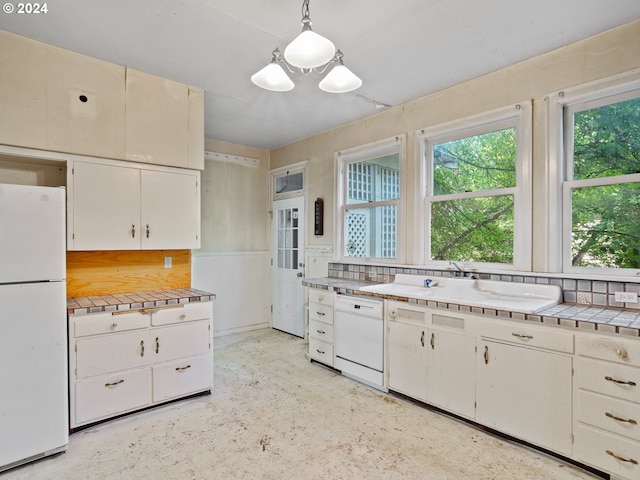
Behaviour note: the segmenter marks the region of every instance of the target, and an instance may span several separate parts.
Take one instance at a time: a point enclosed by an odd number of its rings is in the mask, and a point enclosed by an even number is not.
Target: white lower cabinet
[[[212,389],[213,384],[212,301],[191,304],[147,309],[128,312],[99,313],[70,317],[69,361],[70,367],[70,425],[71,429],[169,400]]]
[[[388,322],[388,385],[390,389],[434,405],[456,414],[472,419],[475,415],[475,337],[466,333],[465,317],[434,313],[431,309],[395,302],[387,302]]]
[[[308,294],[309,298],[309,357],[328,366],[334,366],[334,307],[335,293],[319,289],[309,288]]]
[[[518,345],[507,344],[483,339],[478,344],[476,391],[476,421],[482,424],[521,439],[567,456],[571,456],[572,448],[572,356],[534,349]]]
[[[610,473],[612,477],[628,480],[640,478],[640,342],[615,336],[594,335],[585,333],[577,338],[577,357],[574,412],[575,457],[579,461]]]

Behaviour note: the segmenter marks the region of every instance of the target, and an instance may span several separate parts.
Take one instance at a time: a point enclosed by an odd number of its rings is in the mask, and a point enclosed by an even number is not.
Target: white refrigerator
[[[64,451],[68,442],[68,399],[65,236],[65,189],[61,188],[0,184],[0,472],[42,457]]]

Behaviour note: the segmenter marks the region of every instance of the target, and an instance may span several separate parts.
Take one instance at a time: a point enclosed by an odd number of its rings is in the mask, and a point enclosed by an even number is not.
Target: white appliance
[[[0,472],[42,457],[64,451],[68,442],[68,388],[67,351],[65,230],[65,189],[61,188],[0,184],[0,459]]]
[[[334,335],[335,351],[334,367],[347,376],[381,390],[387,390],[384,386],[384,346],[383,305],[382,301],[353,296],[337,295],[335,303]]]

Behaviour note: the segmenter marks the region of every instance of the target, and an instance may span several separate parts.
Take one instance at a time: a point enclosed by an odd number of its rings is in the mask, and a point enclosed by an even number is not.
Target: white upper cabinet
[[[73,206],[68,213],[68,250],[131,250],[140,249],[140,171],[136,168],[74,161],[68,199]]]
[[[141,170],[141,226],[143,230],[141,240],[142,249],[148,250],[157,249],[168,249],[199,248],[199,203],[198,177],[191,172],[171,172],[147,170]]]
[[[127,165],[123,162],[105,163],[74,161],[68,182],[68,250],[125,250],[186,249],[199,248],[200,210],[199,171],[146,166]]]
[[[130,161],[188,167],[188,150],[189,88],[185,85],[127,68],[126,83],[126,159]]]
[[[120,66],[56,48],[49,48],[47,54],[46,66],[47,70],[46,104],[47,148],[56,151],[85,154],[109,158],[124,158],[125,150],[125,68]]]
[[[46,62],[47,46],[41,43],[29,40],[0,30],[0,57],[2,64],[0,68],[0,103],[2,107],[2,113],[0,117],[0,143],[9,145],[28,146],[35,148],[45,148],[46,136]]]
[[[0,144],[10,145],[120,160],[204,170],[204,94],[203,90],[72,52],[9,33],[0,31],[0,98],[3,113],[0,117]]]

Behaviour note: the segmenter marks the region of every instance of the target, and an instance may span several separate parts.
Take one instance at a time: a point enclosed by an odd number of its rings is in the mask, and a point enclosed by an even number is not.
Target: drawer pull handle
[[[155,353],[158,354],[159,352],[159,338],[157,337],[155,338],[156,346]]]
[[[148,223],[146,226],[146,238],[149,238],[150,236],[150,227]]]
[[[135,238],[135,224],[132,224],[132,227],[131,232],[132,238]]]
[[[316,329],[318,330],[316,330],[317,333],[322,335],[326,334],[326,332],[321,330]]]
[[[435,335],[432,331],[430,342],[430,344],[433,351],[435,347]]]
[[[514,332],[513,334],[512,332],[512,336],[523,339],[532,340],[534,336],[530,335],[522,334]]]
[[[610,450],[606,450],[606,453],[609,455],[622,462],[625,462],[630,463],[634,465],[638,465],[638,462],[632,458],[628,459],[621,457],[615,454],[611,451]]]
[[[624,359],[628,358],[628,354],[627,350],[623,349],[619,349],[617,350],[616,351],[616,355],[620,358]]]
[[[424,339],[425,332],[423,330],[421,334],[421,339],[420,339],[422,347],[424,347],[425,344]]]
[[[182,371],[184,371],[192,367],[190,366],[192,365],[188,365],[184,367],[176,367],[175,370],[179,372]]]
[[[486,365],[489,363],[489,359],[488,346],[486,345],[484,349],[484,361]]]
[[[118,324],[114,322],[114,323],[111,324],[110,329],[113,330],[117,328],[118,326]]]
[[[118,385],[124,383],[124,379],[121,379],[117,381],[112,383],[105,383],[105,387],[110,387]]]
[[[633,386],[636,386],[636,382],[630,381],[625,381],[616,379],[610,376],[604,376],[605,380],[618,384]]]
[[[637,425],[637,421],[633,419],[626,419],[618,417],[608,412],[606,412],[605,415],[609,418],[611,418],[620,422],[622,422],[629,423],[633,425]]]
[[[325,353],[325,351],[322,351],[318,349],[316,349],[317,353],[320,354],[324,355]]]
[[[325,313],[321,312],[317,312],[317,315],[321,316],[325,316]]]
[[[141,351],[140,356],[143,357],[144,357],[144,352],[145,350],[144,345],[144,341],[141,341],[140,343]]]

